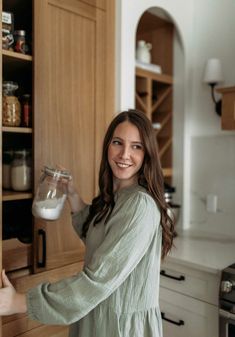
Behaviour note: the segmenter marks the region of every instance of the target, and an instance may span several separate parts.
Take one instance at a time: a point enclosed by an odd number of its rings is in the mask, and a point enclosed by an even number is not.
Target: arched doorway
[[[136,37],[135,42],[137,51],[139,41],[144,41],[151,45],[151,59],[150,63],[145,63],[136,57],[135,80],[135,104],[136,108],[145,112],[152,122],[154,126],[159,147],[159,152],[164,175],[165,184],[172,187],[174,186],[176,190],[175,196],[178,203],[182,204],[182,176],[183,168],[184,126],[184,92],[183,88],[184,76],[184,52],[181,38],[175,22],[166,11],[158,7],[153,7],[146,10],[139,19],[136,31]]]

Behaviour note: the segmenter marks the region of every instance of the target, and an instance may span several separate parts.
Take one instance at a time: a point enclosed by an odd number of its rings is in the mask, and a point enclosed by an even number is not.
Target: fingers
[[[2,277],[3,287],[13,287],[13,286],[6,275],[5,270],[2,270]]]

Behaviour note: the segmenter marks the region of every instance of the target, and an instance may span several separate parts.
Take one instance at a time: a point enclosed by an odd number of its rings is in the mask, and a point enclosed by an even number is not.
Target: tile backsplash
[[[191,173],[190,204],[190,228],[202,231],[211,232],[218,234],[229,235],[235,236],[235,136],[207,136],[193,137],[191,143]],[[209,206],[207,200],[210,194],[209,199],[213,201]],[[216,212],[211,212],[214,206],[216,206]]]

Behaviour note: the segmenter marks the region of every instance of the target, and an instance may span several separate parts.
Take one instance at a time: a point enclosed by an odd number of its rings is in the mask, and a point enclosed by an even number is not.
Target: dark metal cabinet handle
[[[37,262],[37,266],[41,268],[45,267],[46,265],[46,234],[45,230],[41,229],[39,229],[38,232],[38,236],[41,236],[42,238],[42,260]]]
[[[181,275],[178,277],[168,274],[167,274],[165,270],[161,270],[160,272],[160,276],[161,275],[165,277],[173,279],[179,281],[183,281],[185,280],[185,276]]]
[[[185,324],[183,320],[175,321],[166,317],[164,312],[161,312],[161,315],[162,319],[175,325],[180,326]]]

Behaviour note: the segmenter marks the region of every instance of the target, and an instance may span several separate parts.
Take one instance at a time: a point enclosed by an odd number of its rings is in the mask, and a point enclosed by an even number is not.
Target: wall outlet
[[[217,212],[217,208],[218,196],[214,194],[208,194],[206,198],[206,208],[208,212],[216,213]]]

